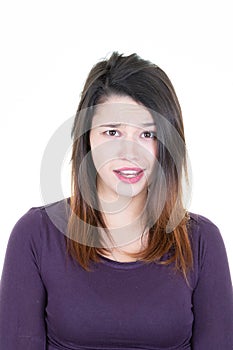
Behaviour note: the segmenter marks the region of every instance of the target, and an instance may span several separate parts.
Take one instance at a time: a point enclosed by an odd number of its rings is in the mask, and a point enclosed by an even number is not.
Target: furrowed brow
[[[118,124],[103,124],[98,126],[101,127],[112,127],[112,128],[121,126],[122,124],[120,123],[116,123]],[[148,123],[143,123],[138,126],[155,126],[155,123],[154,122],[150,122]]]

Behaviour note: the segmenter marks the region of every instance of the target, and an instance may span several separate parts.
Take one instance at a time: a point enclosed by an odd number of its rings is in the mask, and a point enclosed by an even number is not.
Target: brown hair
[[[175,262],[175,271],[182,271],[187,283],[187,271],[193,267],[193,256],[188,231],[189,215],[182,202],[183,189],[181,173],[185,174],[185,178],[188,182],[187,165],[184,131],[181,109],[175,92],[171,82],[163,70],[149,61],[143,60],[135,53],[128,56],[113,52],[110,58],[100,61],[92,68],[85,83],[71,133],[73,140],[72,157],[72,177],[70,205],[71,213],[68,223],[66,236],[67,250],[79,263],[86,271],[90,271],[89,266],[89,260],[100,262],[99,253],[105,253],[108,249],[100,246],[95,229],[99,226],[104,227],[108,233],[102,214],[98,209],[97,195],[95,189],[95,182],[91,174],[96,171],[91,156],[84,163],[83,160],[90,152],[89,132],[96,105],[111,95],[128,96],[149,109],[154,119],[162,116],[176,132],[176,137],[182,141],[175,144],[167,123],[162,123],[158,129],[158,149],[157,159],[163,171],[167,189],[165,203],[158,218],[156,217],[161,199],[164,194],[163,187],[157,176],[148,193],[147,210],[147,215],[150,226],[147,248],[137,253],[128,253],[131,257],[139,258],[147,263],[154,262],[167,265]],[[180,218],[174,227],[167,233],[168,224],[172,216],[175,223],[177,215]],[[175,161],[171,153],[173,148],[178,156]],[[170,149],[165,146],[166,142],[170,144]],[[162,259],[167,252],[167,259]]]

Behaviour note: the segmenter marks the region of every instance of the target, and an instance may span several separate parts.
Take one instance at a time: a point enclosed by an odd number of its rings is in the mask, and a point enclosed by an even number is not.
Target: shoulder
[[[206,217],[202,215],[189,212],[190,218],[188,225],[189,230],[192,240],[200,240],[204,241],[209,244],[219,241],[222,241],[222,236],[218,227],[213,221]]]
[[[220,263],[220,261],[227,261],[227,255],[225,246],[222,235],[219,228],[213,221],[206,217],[202,215],[193,213],[189,213],[190,219],[188,225],[188,229],[190,236],[193,249],[194,256],[196,267],[198,267],[199,272],[204,264],[214,265],[217,259]]]
[[[17,257],[21,259],[31,258],[36,260],[37,264],[41,265],[41,256],[43,247],[48,246],[49,239],[54,240],[55,237],[61,237],[61,235],[57,235],[57,226],[64,224],[66,220],[64,215],[64,211],[66,207],[63,203],[67,203],[67,200],[62,200],[48,204],[34,207],[32,207],[19,218],[12,228],[8,241],[6,254],[13,260]],[[52,234],[54,231],[56,235]]]
[[[19,218],[14,225],[10,236],[10,239],[16,238],[16,236],[20,236],[21,240],[23,238],[25,238],[30,236],[40,227],[42,216],[40,209],[40,207],[32,207]]]
[[[50,226],[52,225],[56,226],[59,222],[67,221],[64,213],[67,208],[67,199],[62,200],[48,204],[32,207],[20,217],[14,225],[8,241],[18,241],[24,242],[27,240],[33,240],[38,243],[40,241],[42,233]]]

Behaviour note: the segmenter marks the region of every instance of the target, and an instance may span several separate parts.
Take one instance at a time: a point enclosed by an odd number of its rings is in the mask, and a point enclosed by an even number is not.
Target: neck
[[[147,197],[147,192],[145,192],[138,195],[134,197],[118,196],[118,198],[112,201],[107,200],[99,195],[98,198],[100,210],[102,211],[103,215],[106,220],[106,223],[109,228],[115,228],[120,227],[130,224],[134,222],[141,216],[145,209]]]
[[[133,242],[137,241],[141,236],[144,231],[146,221],[145,210],[146,201],[147,197],[147,193],[140,193],[140,195],[131,198],[127,197],[118,197],[118,200],[115,202],[108,202],[104,200],[99,196],[99,203],[105,223],[109,230],[114,241],[114,246],[120,246],[124,246]],[[113,246],[108,240],[108,238],[105,238],[105,242],[106,246]],[[105,236],[103,229],[101,230]]]

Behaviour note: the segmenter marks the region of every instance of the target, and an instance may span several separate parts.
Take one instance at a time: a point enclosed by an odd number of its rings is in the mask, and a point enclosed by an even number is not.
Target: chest
[[[116,269],[102,264],[94,265],[93,272],[87,272],[76,266],[57,269],[56,275],[48,263],[46,279],[46,286],[48,294],[48,300],[46,308],[46,319],[48,330],[48,336],[51,342],[61,343],[65,340],[76,346],[103,347],[116,346],[120,345],[126,347],[139,346],[144,347],[149,346],[166,348],[181,344],[190,339],[193,319],[191,297],[191,293],[182,277],[174,274],[168,267],[154,264],[129,270],[125,269]]]

